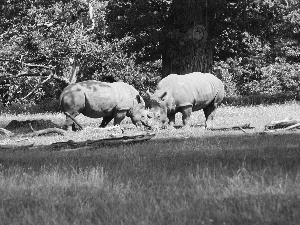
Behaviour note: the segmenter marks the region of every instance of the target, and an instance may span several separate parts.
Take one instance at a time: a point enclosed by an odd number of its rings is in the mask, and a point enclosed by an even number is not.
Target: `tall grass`
[[[30,151],[21,148],[13,150],[0,150],[0,224],[297,224],[300,219],[300,144],[298,131],[285,134],[272,135],[245,134],[240,131],[228,132],[203,131],[200,126],[187,129],[160,131],[154,139],[144,143],[114,147],[103,147],[62,152],[52,151],[42,146]],[[268,107],[230,108],[220,108],[216,118],[215,124],[250,121],[253,125],[260,125],[270,120],[273,116],[279,119],[297,114],[292,109],[299,109],[297,105],[274,106]],[[193,113],[193,123],[195,124],[202,120],[202,115]],[[249,115],[260,115],[249,119]],[[288,114],[286,109],[292,110]]]

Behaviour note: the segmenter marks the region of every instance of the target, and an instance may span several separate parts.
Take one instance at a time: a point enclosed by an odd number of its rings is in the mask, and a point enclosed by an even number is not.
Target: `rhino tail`
[[[74,116],[72,116],[68,111],[67,113],[64,107],[64,100],[63,102],[64,96],[62,95],[61,94],[59,102],[61,109],[66,116],[67,117],[68,117],[82,130],[83,128],[78,121],[79,120],[76,120]]]
[[[80,122],[79,124],[78,120],[76,120],[74,116],[73,116],[69,113],[68,112],[64,112],[64,114],[68,117],[82,130],[83,128],[81,124],[80,126]]]
[[[59,103],[60,107],[63,112],[65,112],[63,99],[64,97],[62,93],[60,96]]]

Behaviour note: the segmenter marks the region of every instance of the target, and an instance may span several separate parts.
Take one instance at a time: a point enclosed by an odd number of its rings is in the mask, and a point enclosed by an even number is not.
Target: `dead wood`
[[[296,124],[283,128],[275,129],[265,130],[261,132],[260,133],[260,134],[271,133],[286,131],[291,130],[297,128],[299,129],[300,125],[300,123],[296,123]]]
[[[147,133],[143,134],[131,136],[122,136],[109,138],[94,140],[88,140],[81,142],[75,142],[71,140],[64,142],[60,142],[52,143],[51,146],[54,150],[59,150],[64,149],[67,151],[72,151],[69,149],[75,149],[88,148],[92,148],[107,145],[116,145],[130,143],[140,142],[148,140],[149,140],[156,135]]]
[[[14,134],[16,135],[19,134],[31,133],[35,131],[41,130],[49,128],[60,128],[60,126],[54,123],[50,120],[46,120],[40,119],[42,120],[27,120],[23,121],[13,120],[5,127],[5,129],[15,133]]]
[[[247,132],[243,130],[246,129],[252,129],[255,127],[251,127],[250,124],[240,124],[238,125],[234,125],[224,126],[220,126],[209,128],[206,129],[211,130],[242,130],[243,132]]]
[[[43,135],[51,133],[56,133],[60,135],[64,135],[63,136],[68,132],[64,130],[59,128],[46,128],[48,129],[44,129],[31,132],[33,133],[29,133],[25,136],[29,136],[31,137]]]
[[[295,128],[299,128],[300,126],[300,122],[295,124],[282,129],[279,130],[290,130]]]
[[[22,149],[26,149],[26,150],[32,147],[33,147],[34,143],[33,143],[29,145],[20,146],[16,145],[0,145],[0,150],[15,150]]]
[[[291,120],[286,119],[279,121],[273,121],[265,126],[265,130],[271,130],[282,129],[290,127],[299,123],[300,123],[300,120],[293,120],[295,119]],[[299,127],[300,126],[297,126],[293,127],[288,129],[288,130],[291,129]]]
[[[286,119],[275,121],[273,121],[266,125],[265,126],[263,131],[259,133],[262,134],[269,133],[282,132],[298,128],[299,130],[300,126],[300,120],[295,119],[285,118]]]
[[[101,131],[99,132],[103,131],[107,131],[120,130],[123,135],[124,131],[124,128],[123,128],[118,125],[114,125],[116,126],[104,127],[105,128],[99,127],[95,128],[87,127],[84,129],[92,129],[94,131]]]
[[[14,135],[14,133],[4,128],[0,128],[0,133],[2,133],[7,136],[9,136],[9,137]]]

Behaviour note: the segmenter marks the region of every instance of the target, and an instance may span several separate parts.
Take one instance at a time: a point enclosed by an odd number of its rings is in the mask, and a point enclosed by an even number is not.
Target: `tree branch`
[[[55,68],[51,66],[50,67],[48,66],[36,64],[26,63],[21,63],[24,65],[30,67],[44,68],[47,69],[52,70]]]
[[[3,79],[11,79],[23,77],[32,77],[37,76],[35,77],[49,76],[52,72],[49,75],[49,71],[42,73],[27,73],[27,72],[16,74],[18,75],[9,74],[2,76],[0,76],[0,82]],[[51,77],[56,80],[62,82],[67,85],[71,84],[70,83],[70,82],[67,78],[63,77],[60,77],[55,74],[52,74]]]
[[[65,85],[69,85],[70,83],[70,82],[67,78],[63,77],[60,77],[55,74],[53,74],[52,78],[59,81],[64,83]]]
[[[92,22],[92,27],[86,30],[88,31],[93,30],[95,26],[95,20],[93,16],[93,12],[94,10],[92,5],[90,1],[91,0],[87,0],[87,1],[89,8],[89,15],[90,19]]]
[[[0,78],[5,79],[12,79],[22,77],[27,77],[42,76],[49,76],[49,73],[34,73],[22,72],[20,73],[16,74],[18,75],[9,74],[1,76],[0,77]]]
[[[45,80],[37,85],[35,85],[37,86],[33,88],[25,97],[21,98],[21,100],[25,100],[26,99],[36,91],[40,86],[44,84],[51,79],[52,75],[52,72]]]

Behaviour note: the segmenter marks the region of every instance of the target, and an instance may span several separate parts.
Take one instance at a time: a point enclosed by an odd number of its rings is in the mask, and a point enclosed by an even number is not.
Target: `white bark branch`
[[[32,89],[25,97],[21,98],[21,100],[25,100],[26,99],[34,93],[39,87],[47,82],[51,79],[52,75],[51,73],[45,80],[41,82]]]
[[[92,27],[86,30],[88,31],[93,30],[95,26],[95,22],[94,18],[93,13],[94,10],[92,5],[90,1],[91,0],[86,1],[88,2],[89,10],[89,16],[92,23]]]

